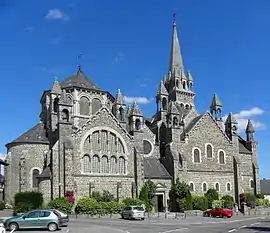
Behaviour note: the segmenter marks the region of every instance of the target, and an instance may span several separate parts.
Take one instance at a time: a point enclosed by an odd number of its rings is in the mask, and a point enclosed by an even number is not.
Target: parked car
[[[127,207],[123,210],[122,210],[120,214],[123,219],[139,219],[144,220],[145,218],[145,211],[143,207],[141,206],[129,206]]]
[[[209,209],[204,212],[203,215],[209,217],[219,217],[224,218],[222,217],[227,217],[229,218],[233,216],[233,211],[229,209],[217,208],[213,208],[215,209]]]
[[[69,215],[62,212],[56,209],[51,209],[51,211],[55,211],[61,216],[62,220],[62,226],[65,225],[63,226],[67,226],[69,221]]]
[[[12,217],[5,220],[4,224],[5,228],[12,231],[12,230],[25,229],[47,229],[50,231],[55,231],[62,227],[63,225],[63,220],[61,216],[57,211],[45,209],[46,210],[33,210],[26,213],[20,216]]]

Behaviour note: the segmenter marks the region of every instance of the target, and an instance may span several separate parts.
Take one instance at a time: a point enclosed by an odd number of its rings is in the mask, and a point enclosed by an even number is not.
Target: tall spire
[[[171,71],[173,73],[175,72],[176,75],[180,76],[182,70],[184,69],[182,56],[181,53],[179,41],[177,31],[176,23],[176,19],[175,18],[176,14],[174,12],[173,17],[173,26],[172,41],[170,58],[169,71]]]

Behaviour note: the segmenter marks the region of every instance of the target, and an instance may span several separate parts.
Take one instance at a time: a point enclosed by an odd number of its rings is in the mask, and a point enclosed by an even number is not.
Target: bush
[[[127,197],[123,199],[122,202],[124,205],[124,207],[129,207],[127,206],[135,205],[139,206],[141,205],[145,205],[144,201],[143,201],[139,199]]]
[[[269,200],[267,199],[257,198],[256,201],[256,205],[260,206],[265,207],[269,206]]]
[[[264,194],[256,194],[256,198],[260,199],[264,199]]]
[[[176,200],[180,208],[180,211],[191,210],[193,209],[192,197],[193,196],[189,195],[185,198],[181,198],[181,199],[179,198]]]
[[[208,208],[212,208],[212,204],[214,200],[219,200],[219,195],[216,189],[209,189],[205,194],[204,196],[207,198],[208,202]]]
[[[212,203],[212,208],[223,208],[224,204],[224,200],[214,200]]]
[[[193,209],[196,210],[201,210],[203,211],[207,209],[208,207],[208,199],[206,197],[202,196],[193,196],[192,200],[193,204]]]
[[[52,209],[56,209],[63,212],[67,214],[70,214],[72,209],[73,203],[71,203],[65,198],[67,197],[60,197],[56,198],[48,203],[48,208]]]
[[[255,208],[256,204],[256,196],[254,194],[248,193],[246,194],[245,195],[245,202],[246,202],[248,207]]]
[[[75,207],[75,213],[78,214],[84,214],[93,216],[98,214],[99,215],[110,215],[118,213],[125,207],[125,204],[120,202],[113,201],[107,202],[101,202],[103,201],[98,202],[96,199],[92,198],[84,197],[86,198],[81,198],[77,203]]]
[[[233,209],[234,203],[234,199],[233,197],[229,195],[226,195],[222,197],[221,200],[223,200],[223,206],[224,208]]]
[[[26,212],[33,209],[37,209],[41,207],[42,207],[43,202],[43,198],[42,193],[38,192],[31,191],[27,191],[25,192],[20,192],[15,194],[14,201],[14,211],[17,213],[21,213]]]
[[[103,201],[104,202],[108,202],[115,201],[115,199],[113,195],[113,193],[112,195],[109,191],[103,190],[102,196],[101,193],[97,191],[93,191],[91,197],[92,198],[98,201],[99,202]]]

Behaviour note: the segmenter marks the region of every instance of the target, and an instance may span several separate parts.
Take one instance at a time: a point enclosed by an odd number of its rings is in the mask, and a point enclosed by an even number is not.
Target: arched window
[[[178,126],[179,122],[177,117],[174,117],[173,120],[173,126],[176,127]]]
[[[121,106],[119,109],[119,115],[121,116],[119,116],[121,121],[124,121],[124,110]]]
[[[164,98],[162,100],[162,110],[167,110],[167,100],[168,99]]]
[[[225,164],[225,155],[223,151],[219,151],[219,163],[221,164]]]
[[[94,114],[100,109],[102,105],[100,100],[96,98],[95,97],[92,101],[92,114]]]
[[[115,156],[112,156],[110,160],[111,168],[111,172],[112,174],[116,174],[117,172],[117,160]]]
[[[59,98],[55,98],[53,104],[53,108],[54,112],[58,112],[58,110]]]
[[[226,187],[227,191],[231,191],[231,184],[229,183],[227,183]]]
[[[92,172],[95,173],[100,173],[100,160],[98,156],[99,155],[94,155],[92,161]]]
[[[90,173],[91,171],[91,167],[90,156],[88,155],[84,155],[83,158],[83,173]]]
[[[193,192],[194,190],[194,184],[192,182],[189,184],[189,188],[190,192]]]
[[[185,91],[186,87],[186,82],[183,82],[183,88]]]
[[[69,122],[69,111],[67,109],[63,109],[62,114],[62,120],[66,122]]]
[[[250,188],[254,188],[255,184],[254,186],[254,180],[250,180]]]
[[[176,79],[176,86],[178,89],[179,85],[179,81],[180,80]]]
[[[213,149],[211,145],[209,144],[207,144],[206,148],[206,152],[207,158],[212,158],[213,156]]]
[[[193,152],[194,162],[196,163],[200,163],[201,161],[200,157],[200,153],[199,149],[195,148]]]
[[[141,128],[141,123],[140,119],[136,119],[135,124],[135,126],[136,130],[140,130]]]
[[[190,110],[188,109],[190,108],[188,104],[185,106],[186,110]]]
[[[219,191],[220,190],[219,183],[216,183],[215,186],[216,191]]]
[[[125,174],[125,158],[124,157],[120,157],[119,160],[119,173],[121,174]]]
[[[205,193],[207,190],[207,184],[205,183],[203,183],[202,188]]]
[[[32,174],[32,187],[34,188],[38,188],[39,187],[38,178],[37,178],[39,175],[39,170],[37,169],[33,169]]]
[[[89,115],[90,111],[90,102],[88,98],[86,97],[81,97],[80,100],[79,104],[80,108],[80,114],[83,115]]]
[[[101,173],[109,173],[109,169],[108,158],[106,155],[103,155],[101,161]]]

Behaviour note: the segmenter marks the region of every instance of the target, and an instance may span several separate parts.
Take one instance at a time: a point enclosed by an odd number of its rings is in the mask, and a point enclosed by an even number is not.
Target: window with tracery
[[[98,155],[94,155],[92,161],[92,172],[95,173],[100,173],[100,160]]]
[[[119,173],[121,174],[125,174],[125,158],[124,157],[120,157],[119,160]]]
[[[116,174],[117,172],[117,160],[115,156],[112,156],[111,159],[111,172],[112,174]]]
[[[91,171],[91,167],[90,156],[88,155],[84,155],[83,158],[83,172],[86,173],[90,173]]]
[[[80,110],[79,111],[81,115],[89,115],[90,111],[90,102],[88,98],[86,97],[81,97],[79,103]]]
[[[108,157],[105,155],[103,155],[101,161],[101,173],[109,173],[109,168]]]
[[[102,104],[100,100],[96,98],[95,97],[92,101],[92,114],[94,114],[101,108]]]

